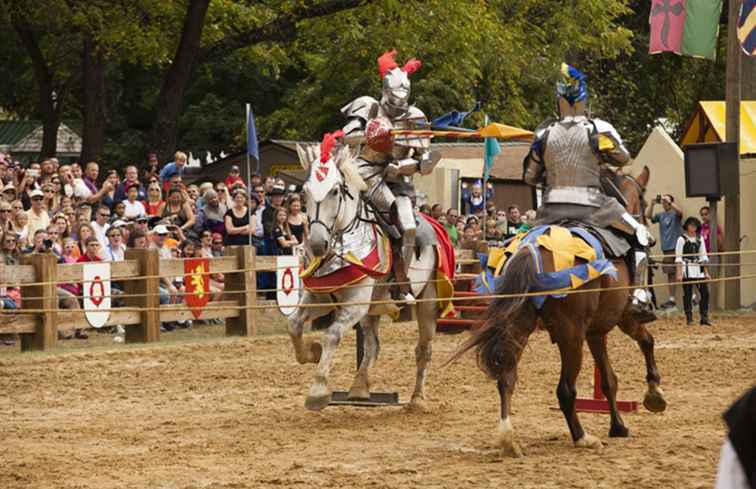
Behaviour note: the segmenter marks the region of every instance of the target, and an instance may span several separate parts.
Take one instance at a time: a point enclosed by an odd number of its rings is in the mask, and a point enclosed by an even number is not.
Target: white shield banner
[[[83,305],[86,319],[91,326],[95,328],[99,328],[105,325],[110,317],[111,299],[111,284],[110,279],[111,275],[110,262],[93,262],[83,264],[82,276],[83,296]]]
[[[296,310],[296,306],[299,302],[300,295],[301,281],[299,275],[299,264],[300,258],[297,256],[277,256],[277,303],[282,314],[289,316]]]

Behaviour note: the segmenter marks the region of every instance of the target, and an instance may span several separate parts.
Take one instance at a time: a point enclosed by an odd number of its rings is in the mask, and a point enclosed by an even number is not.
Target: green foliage
[[[648,56],[648,1],[624,0],[366,0],[360,7],[298,22],[286,38],[274,42],[228,43],[246,32],[252,32],[288,15],[334,3],[338,0],[211,0],[202,35],[202,43],[178,125],[180,147],[199,154],[238,150],[244,146],[244,103],[250,102],[257,117],[260,138],[313,139],[344,124],[338,109],[355,97],[368,94],[378,97],[381,88],[375,59],[386,49],[397,48],[401,62],[413,56],[423,60],[423,68],[413,76],[413,101],[430,116],[471,107],[478,100],[492,120],[532,128],[554,113],[554,82],[559,64],[566,60],[589,74],[593,113],[614,123],[635,151],[639,148],[655,120],[664,117],[680,128],[699,98],[722,98],[724,81],[722,56],[717,64],[669,55]],[[143,138],[151,128],[163,76],[175,53],[189,0],[96,0],[48,0],[37,2],[0,0],[8,8],[28,7],[25,15],[40,37],[41,47],[61,88],[70,80],[67,119],[81,114],[80,82],[82,34],[92,35],[106,60],[108,119],[106,157],[108,162],[143,161]],[[0,88],[0,108],[22,117],[38,117],[31,65],[5,14],[0,11],[0,65],[8,75]],[[469,122],[482,124],[482,113]]]

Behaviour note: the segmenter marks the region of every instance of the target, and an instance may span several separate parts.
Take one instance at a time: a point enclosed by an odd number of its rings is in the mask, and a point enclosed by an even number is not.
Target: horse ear
[[[644,165],[643,169],[640,174],[636,177],[636,182],[643,187],[646,187],[650,178],[650,171],[648,167]]]
[[[297,144],[296,147],[297,154],[301,164],[306,173],[309,173],[310,163],[309,155],[309,151],[305,150],[300,144]]]
[[[337,167],[338,167],[344,176],[346,182],[349,186],[354,188],[361,192],[367,190],[367,186],[363,179],[360,175],[356,167],[353,163],[354,158],[352,154],[349,146],[345,145],[338,152],[335,159]]]

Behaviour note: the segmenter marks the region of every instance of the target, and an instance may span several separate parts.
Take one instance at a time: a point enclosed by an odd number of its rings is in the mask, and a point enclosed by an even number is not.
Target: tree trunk
[[[83,125],[82,136],[83,141],[80,159],[81,163],[93,161],[101,162],[104,152],[106,128],[107,121],[105,99],[105,67],[102,53],[90,36],[85,36],[83,43],[82,68],[83,101],[82,112]]]
[[[159,95],[152,127],[146,141],[146,152],[156,152],[160,161],[169,161],[176,149],[177,141],[177,126],[184,94],[189,84],[193,64],[199,50],[202,31],[210,0],[190,0],[185,20],[182,29],[181,38],[173,61],[165,74]]]
[[[35,33],[25,19],[14,14],[12,18],[13,27],[21,40],[32,62],[32,66],[38,92],[38,111],[41,117],[43,125],[43,136],[40,154],[40,159],[55,156],[57,147],[57,135],[60,122],[60,110],[61,100],[58,100],[54,89],[53,78],[40,47]]]

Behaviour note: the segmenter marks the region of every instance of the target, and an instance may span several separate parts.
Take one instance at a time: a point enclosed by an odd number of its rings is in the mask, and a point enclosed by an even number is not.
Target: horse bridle
[[[344,233],[351,230],[359,219],[359,209],[354,220],[343,228],[335,232],[333,229],[340,214],[342,206],[346,197],[353,201],[354,198],[344,183],[338,183],[338,194],[339,200],[337,205],[336,218],[331,226],[330,226],[320,219],[320,210],[321,202],[315,202],[315,219],[310,222],[310,228],[317,224],[318,224],[324,227],[330,237],[329,246],[333,243],[342,238]]]

